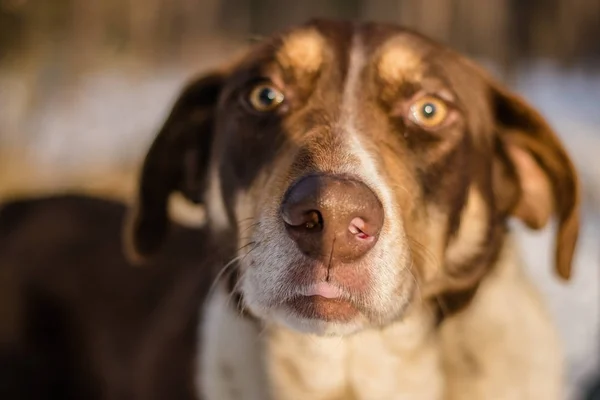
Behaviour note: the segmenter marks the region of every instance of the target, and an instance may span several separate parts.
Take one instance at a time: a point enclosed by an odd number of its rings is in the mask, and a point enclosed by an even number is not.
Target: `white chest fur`
[[[252,323],[236,316],[223,293],[218,293],[208,302],[203,327],[202,347],[203,351],[199,366],[200,385],[204,400],[232,400],[236,399],[253,400],[378,400],[413,399],[434,400],[441,399],[443,383],[436,338],[431,328],[430,313],[417,313],[405,321],[381,330],[365,331],[346,338],[327,338],[305,335],[282,328],[270,328],[262,331]]]
[[[198,378],[197,385],[201,400],[269,400],[267,377],[265,366],[265,348],[259,328],[252,322],[241,318],[236,314],[225,293],[219,290],[207,301],[205,313],[200,331],[201,355],[197,360]]]

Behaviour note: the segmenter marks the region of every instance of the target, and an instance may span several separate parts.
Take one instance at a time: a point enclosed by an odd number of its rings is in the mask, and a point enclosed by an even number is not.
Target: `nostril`
[[[348,228],[351,234],[355,235],[358,239],[367,240],[372,239],[377,232],[370,232],[365,220],[359,217],[356,217],[352,219]]]
[[[319,211],[313,210],[306,214],[306,221],[304,225],[304,227],[308,230],[321,230],[323,226],[323,219],[322,215]]]
[[[285,223],[288,227],[303,230],[309,231],[313,231],[317,232],[322,230],[323,226],[323,218],[321,213],[317,210],[311,210],[309,211],[293,213],[283,213],[283,219]]]

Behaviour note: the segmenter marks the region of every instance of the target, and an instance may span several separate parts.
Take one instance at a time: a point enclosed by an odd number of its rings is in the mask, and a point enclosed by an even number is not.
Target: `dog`
[[[125,237],[130,257],[140,264],[158,252],[168,233],[167,200],[174,191],[206,207],[210,246],[223,258],[213,269],[223,278],[219,288],[205,301],[198,335],[201,351],[197,359],[197,389],[203,399],[339,400],[344,399],[561,399],[563,370],[560,342],[540,297],[525,275],[507,223],[515,217],[532,229],[542,229],[553,216],[556,220],[555,270],[560,278],[568,280],[579,229],[579,183],[571,160],[550,126],[534,108],[462,55],[420,34],[389,24],[314,20],[269,38],[229,65],[194,79],[183,91],[148,152],[141,172],[138,198]]]
[[[131,262],[110,260],[102,239],[91,240],[95,250],[84,257],[127,269],[132,262],[140,266],[126,278],[100,274],[90,281],[117,282],[111,293],[128,294],[109,302],[72,300],[75,304],[97,304],[76,315],[82,320],[101,314],[84,334],[104,333],[88,343],[112,343],[110,361],[103,346],[93,347],[92,365],[104,365],[88,373],[100,387],[130,387],[125,398],[188,398],[228,400],[558,399],[562,398],[563,363],[560,342],[542,300],[524,272],[507,222],[514,217],[533,229],[542,229],[553,216],[556,221],[555,269],[559,278],[569,279],[579,228],[579,186],[576,171],[556,135],[536,110],[465,57],[421,34],[390,24],[314,20],[268,38],[228,65],[195,78],[185,87],[152,144],[142,165],[136,202],[125,222],[124,245]],[[175,193],[204,208],[207,224],[189,240],[176,239],[181,227],[173,227],[167,206]],[[158,307],[148,322],[134,324],[135,316]],[[177,269],[170,285],[163,283],[169,267]],[[123,303],[132,305],[124,318],[117,318]],[[145,273],[155,277],[143,283],[132,283]],[[74,347],[74,355],[89,354],[89,348]],[[156,291],[131,288],[153,286],[162,283]],[[90,229],[93,224],[82,224],[77,233]],[[117,398],[116,390],[99,398]],[[100,294],[84,292],[92,300]],[[151,301],[162,297],[161,307]],[[56,246],[71,242],[72,235]]]

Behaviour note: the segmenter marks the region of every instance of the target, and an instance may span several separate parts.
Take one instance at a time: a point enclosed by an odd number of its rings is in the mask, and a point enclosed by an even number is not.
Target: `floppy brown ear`
[[[136,205],[132,211],[125,231],[126,251],[133,261],[139,261],[151,255],[157,251],[166,237],[170,222],[167,209],[170,195],[177,191],[193,203],[202,203],[210,154],[213,138],[214,113],[224,78],[221,73],[211,73],[191,82],[184,88],[146,155],[140,174]]]
[[[579,231],[579,214],[580,194],[577,174],[571,161],[557,136],[539,113],[519,97],[496,84],[492,84],[492,101],[499,140],[497,144],[495,164],[500,173],[496,172],[495,187],[496,196],[503,202],[511,199],[507,211],[533,229],[542,229],[551,217],[555,216],[557,220],[557,229],[555,245],[555,267],[558,275],[564,279],[569,279],[571,272],[571,266]]]

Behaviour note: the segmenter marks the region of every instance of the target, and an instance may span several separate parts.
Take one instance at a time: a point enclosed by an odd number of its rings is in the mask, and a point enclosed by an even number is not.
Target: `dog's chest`
[[[438,353],[433,338],[410,332],[411,326],[397,326],[381,331],[369,331],[345,338],[325,338],[301,335],[294,332],[280,330],[272,334],[266,347],[269,378],[275,400],[298,400],[303,399],[328,400],[425,399],[441,399],[441,374],[438,361]]]
[[[419,318],[381,330],[366,331],[344,338],[325,338],[306,335],[280,328],[262,331],[236,316],[217,299],[213,299],[204,322],[199,376],[203,398],[207,400],[306,400],[378,400],[413,399],[436,400],[441,398],[442,374],[440,370],[437,343],[426,322]]]

